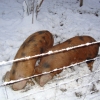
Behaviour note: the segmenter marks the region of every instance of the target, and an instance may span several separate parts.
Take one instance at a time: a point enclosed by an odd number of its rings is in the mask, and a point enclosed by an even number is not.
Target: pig
[[[52,34],[48,31],[46,30],[42,30],[44,31],[39,31],[35,33],[34,33],[27,38],[20,47],[14,59],[17,59],[28,56],[34,56],[34,55],[43,53],[45,50],[53,46],[53,42],[54,42]],[[35,58],[33,59],[25,60],[17,62],[14,62],[10,71],[7,72],[4,77],[4,81],[6,81],[17,80],[21,78],[24,78],[34,75],[35,70],[35,66],[36,62],[39,58]],[[26,82],[27,84],[28,80],[23,80],[23,81],[15,83],[11,85],[12,89],[16,91],[19,90],[23,89],[26,85]]]
[[[65,66],[69,66],[69,65],[83,61],[89,59],[91,59],[97,56],[98,55],[99,45],[100,44],[92,44],[94,45],[86,46],[82,47],[67,51],[62,52],[49,55],[42,57],[39,64],[35,69],[35,74],[40,74],[46,72],[52,71],[52,70],[61,68]],[[91,38],[93,37],[87,36],[76,36],[72,38],[71,38],[60,44],[54,46],[48,49],[46,52],[51,51],[53,51],[63,49],[69,47],[71,47],[87,43],[95,42],[95,39]],[[62,70],[54,72],[53,72],[49,74],[42,75],[35,78],[35,79],[40,86],[43,86],[57,74],[59,74]],[[88,61],[87,64],[91,71],[92,71],[93,62],[95,61]]]

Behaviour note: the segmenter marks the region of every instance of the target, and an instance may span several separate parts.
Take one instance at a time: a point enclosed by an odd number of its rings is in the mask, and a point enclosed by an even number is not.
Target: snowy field
[[[0,0],[0,62],[5,61],[13,60],[16,53],[20,46],[27,37],[31,34],[37,31],[43,30],[47,30],[49,31],[53,34],[54,38],[54,45],[62,42],[68,39],[77,35],[88,35],[93,37],[98,41],[100,41],[100,0],[84,0],[84,3],[82,7],[79,7],[79,0],[44,0],[43,4],[41,6],[40,10],[38,14],[37,21],[36,19],[32,25],[32,15],[26,16],[24,12],[23,11],[23,1],[25,0]],[[37,84],[35,84],[35,85],[19,91],[14,91],[8,86],[2,86],[0,85],[0,100],[100,100],[100,58],[95,61],[95,62],[93,66],[93,72],[91,72],[88,68],[86,63],[69,68],[57,76],[43,87],[41,87]],[[7,71],[11,69],[11,64],[6,64],[8,65],[0,65],[0,84],[3,84],[3,82],[2,78],[6,72]],[[99,53],[100,55],[100,51],[99,49]]]

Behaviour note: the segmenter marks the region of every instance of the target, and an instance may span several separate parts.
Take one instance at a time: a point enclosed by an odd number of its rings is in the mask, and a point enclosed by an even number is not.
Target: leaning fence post
[[[83,6],[83,0],[80,0],[80,7]]]

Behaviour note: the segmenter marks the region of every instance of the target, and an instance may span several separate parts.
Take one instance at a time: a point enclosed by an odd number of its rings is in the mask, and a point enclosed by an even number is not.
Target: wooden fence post
[[[83,0],[80,0],[80,7],[83,6]]]

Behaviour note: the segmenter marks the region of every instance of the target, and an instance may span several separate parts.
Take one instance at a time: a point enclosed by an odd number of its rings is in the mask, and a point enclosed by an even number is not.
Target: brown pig
[[[48,31],[44,30],[45,31],[39,31],[35,33],[34,33],[27,38],[20,47],[14,59],[16,59],[28,56],[34,56],[34,55],[42,53],[47,49],[53,46],[53,42],[54,42],[52,34]],[[27,60],[16,62],[14,62],[10,71],[6,73],[4,77],[4,81],[16,80],[21,78],[25,78],[33,75],[35,71],[34,68],[35,70],[35,65],[38,58],[36,58],[34,59]],[[25,84],[29,81],[27,80],[22,81],[17,83],[12,84],[12,89],[14,90],[18,90],[22,89],[27,85]]]
[[[100,44],[93,44],[95,45],[86,46],[78,48],[72,50],[66,51],[59,53],[48,55],[41,58],[39,66],[37,66],[35,71],[37,71],[34,73],[39,74],[41,74],[42,73],[51,71],[57,68],[61,68],[65,66],[67,66],[71,64],[77,63],[83,61],[87,59],[91,59],[97,56],[98,55],[99,45]],[[67,40],[67,41],[64,42],[53,47],[52,47],[45,52],[52,51],[63,49],[69,47],[71,47],[87,43],[95,42],[95,41],[92,37],[88,36],[76,36],[72,38]],[[37,82],[40,86],[43,86],[57,74],[58,74],[62,71],[55,71],[57,72],[53,72],[49,74],[39,76],[35,78]],[[87,62],[88,66],[90,69],[91,71],[92,69],[92,67],[93,61],[89,62]]]

